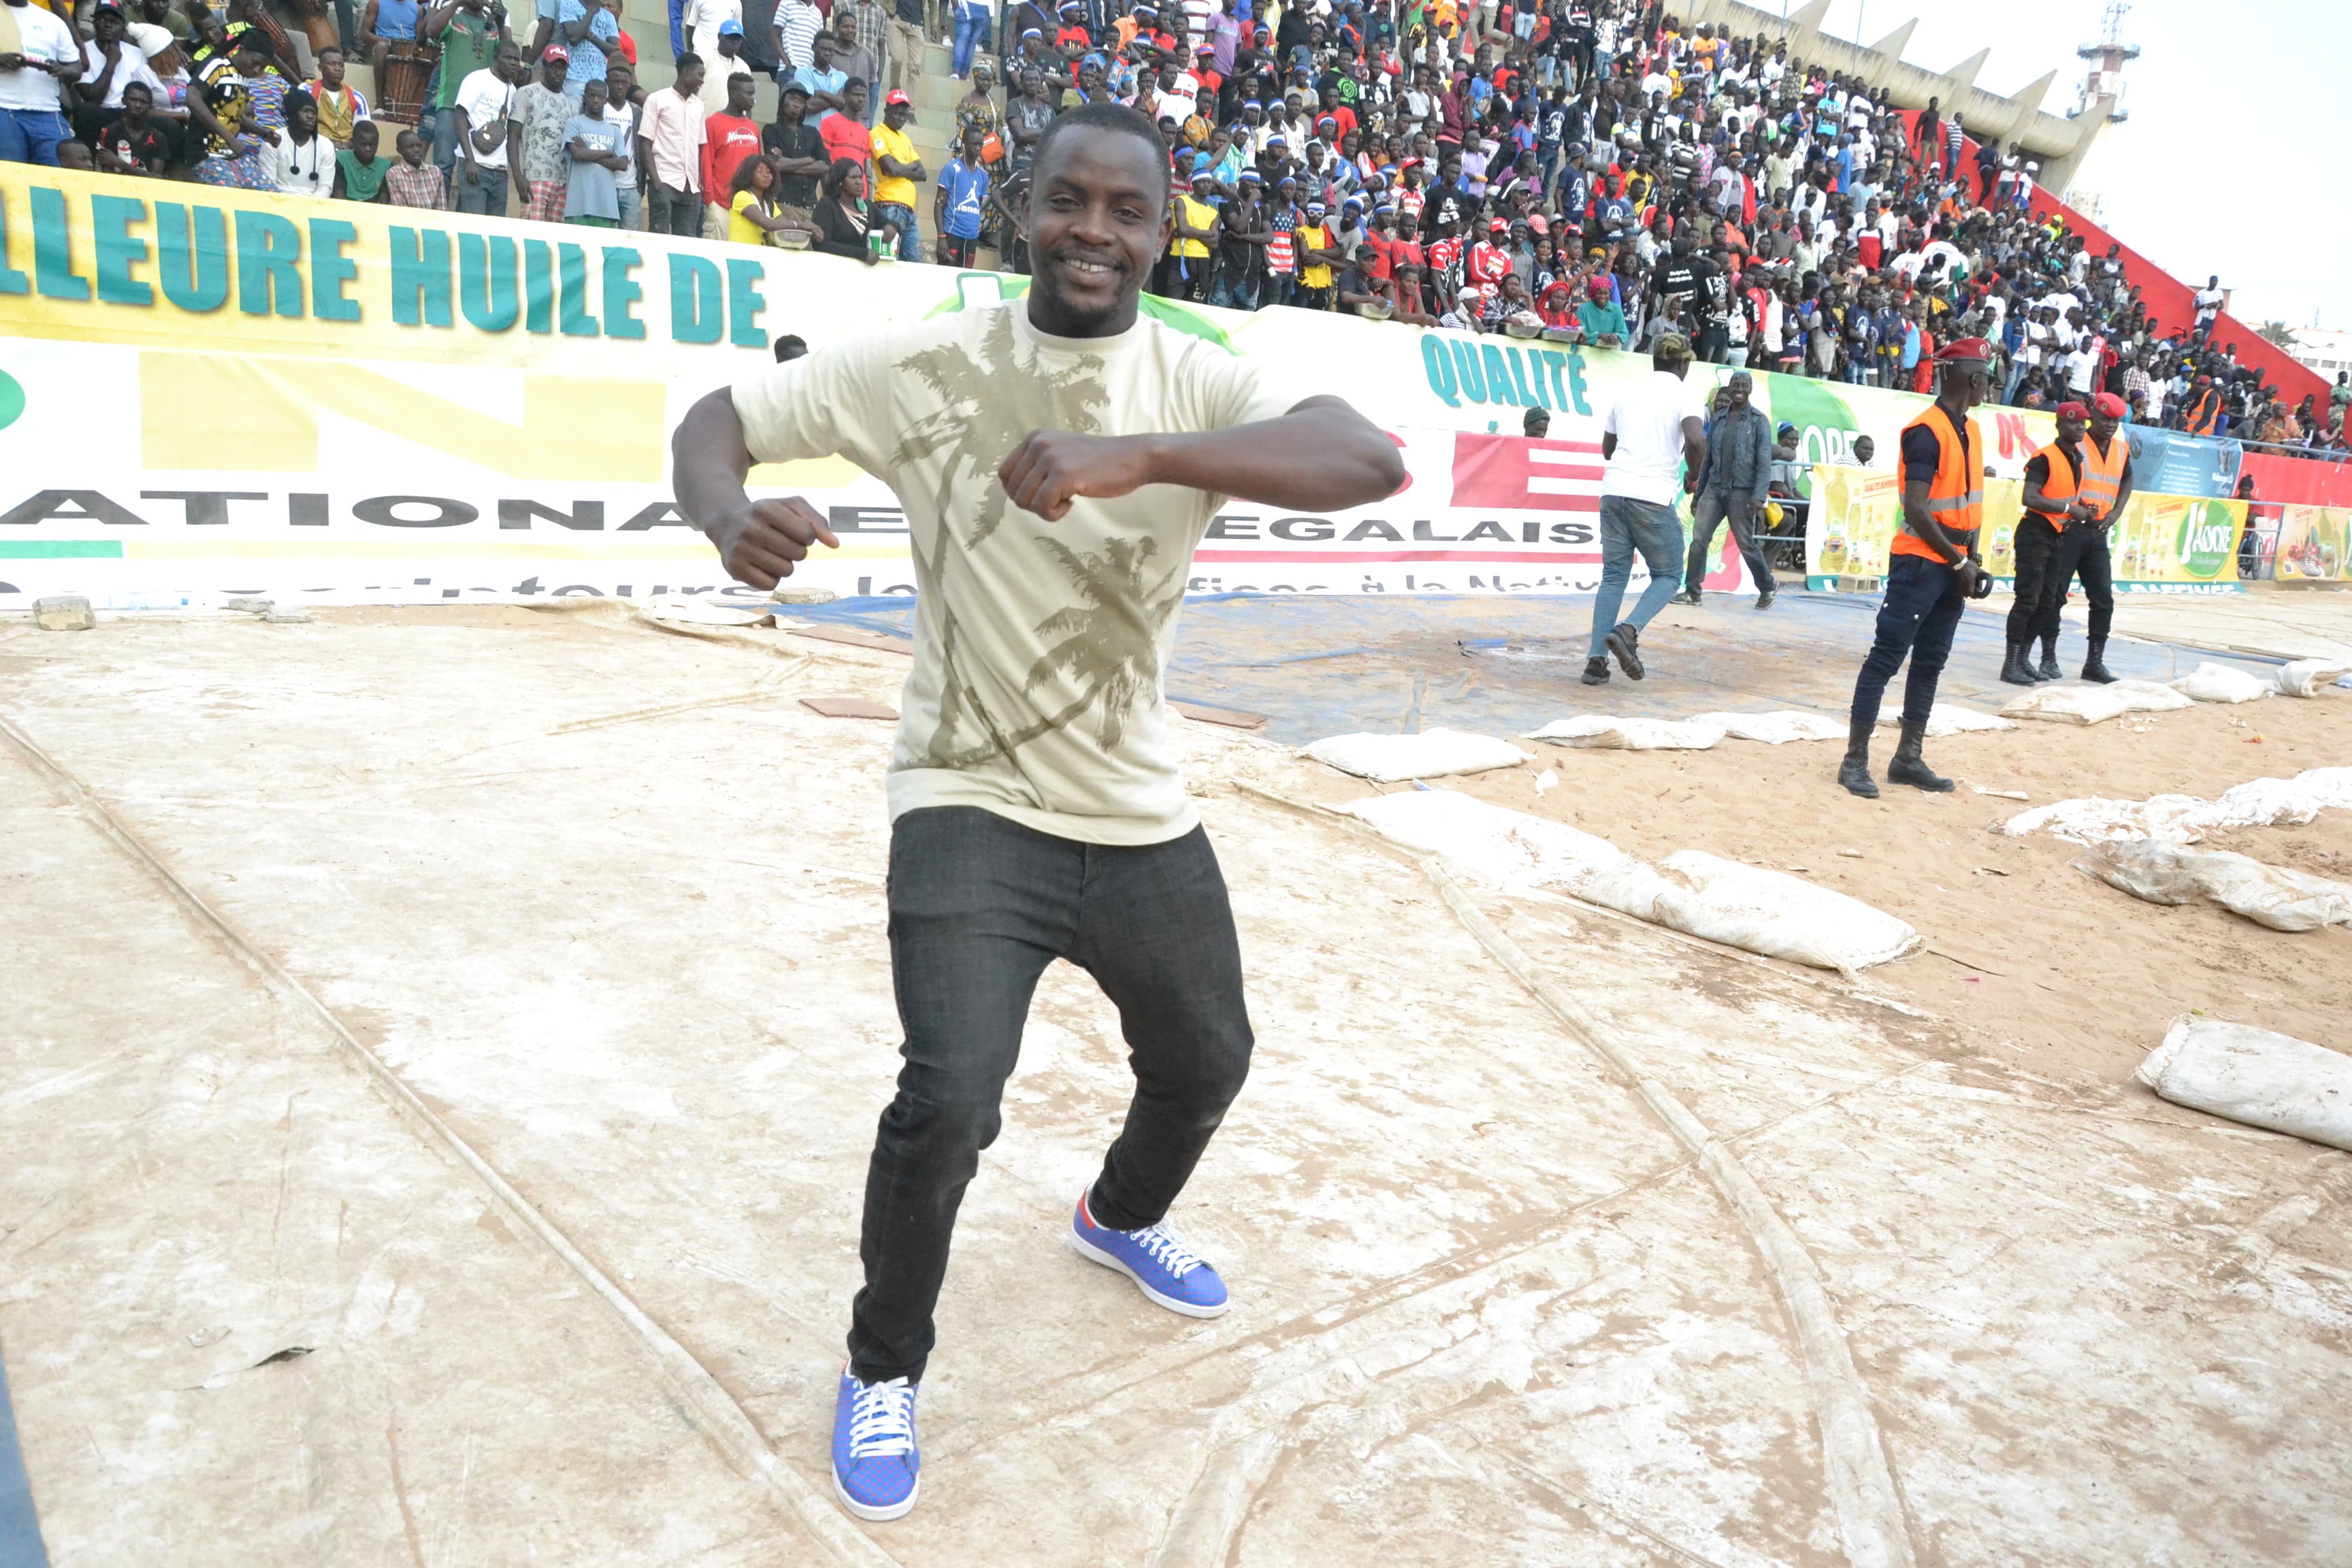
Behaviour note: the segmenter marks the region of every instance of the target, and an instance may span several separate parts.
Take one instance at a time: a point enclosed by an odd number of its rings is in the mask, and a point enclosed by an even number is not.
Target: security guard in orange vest
[[[1903,513],[1894,540],[1874,645],[1859,674],[1853,701],[1848,748],[1837,781],[1855,795],[1874,799],[1880,792],[1867,767],[1869,744],[1885,688],[1908,656],[1910,664],[1901,718],[1901,739],[1887,769],[1887,779],[1933,792],[1949,792],[1956,785],[1926,766],[1921,750],[1938,680],[1966,603],[1990,589],[1979,553],[1985,453],[1968,414],[1988,395],[1990,350],[1983,338],[1953,342],[1936,356],[1939,377],[1937,399],[1902,430]]]
[[[2000,679],[2008,684],[2027,685],[2059,676],[2054,656],[2054,633],[2044,644],[2045,678],[2031,663],[2032,641],[2042,625],[2042,593],[2059,555],[2063,536],[2070,525],[2085,526],[2096,513],[2079,494],[2083,466],[2082,439],[2090,411],[2083,402],[2070,400],[2055,407],[2056,438],[2029,459],[2024,471],[2024,509],[2013,535],[2014,595],[2006,626],[2007,649]]]
[[[2127,410],[2121,397],[2103,392],[2092,399],[2087,433],[2082,444],[2077,500],[2089,511],[2086,521],[2068,523],[2042,586],[2038,624],[2042,650],[2042,679],[2056,679],[2060,673],[2054,655],[2061,612],[2070,581],[2079,575],[2089,608],[2088,647],[2080,679],[2103,684],[2115,680],[2102,661],[2114,611],[2109,540],[2111,527],[2132,496],[2134,486],[2129,444],[2118,432]]]

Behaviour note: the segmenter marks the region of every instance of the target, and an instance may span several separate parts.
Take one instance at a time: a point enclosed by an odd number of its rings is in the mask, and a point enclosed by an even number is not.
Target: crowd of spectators
[[[924,195],[944,262],[1026,268],[1013,216],[1024,197],[1031,152],[1057,112],[1108,95],[1154,118],[1171,149],[1172,237],[1155,290],[1232,309],[1285,306],[1641,351],[1675,332],[1706,361],[1924,393],[1938,342],[1979,336],[1995,345],[1997,401],[2033,408],[2112,391],[2141,423],[2340,455],[2351,395],[2291,406],[2211,329],[2223,299],[2217,279],[2198,293],[2195,320],[2157,321],[2115,246],[2100,255],[2031,204],[2038,168],[2021,147],[1971,142],[1958,113],[1897,111],[1831,63],[1798,59],[1770,36],[1728,37],[1633,0],[1019,0],[1000,12],[976,0],[775,0],[746,27],[744,0],[671,0],[672,84],[644,89],[617,0],[540,0],[527,41],[494,0],[374,0],[303,68],[266,0],[134,0],[135,12],[101,0],[68,21],[26,0],[5,0],[25,44],[0,62],[0,154],[126,174],[825,250],[865,259],[921,260]],[[926,40],[951,41],[961,98],[950,157],[928,169],[908,134]],[[372,107],[342,80],[349,50],[375,60],[383,104]],[[755,69],[779,83],[775,121],[754,117]]]

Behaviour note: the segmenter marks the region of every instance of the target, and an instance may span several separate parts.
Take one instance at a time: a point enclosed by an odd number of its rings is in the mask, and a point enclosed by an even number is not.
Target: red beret
[[[2114,394],[2102,392],[2092,400],[2092,406],[2102,416],[2117,420],[2126,418],[2128,411],[2124,401]]]
[[[1958,340],[1942,348],[1936,356],[1938,362],[1966,362],[1989,363],[1991,357],[1991,349],[1986,339],[1975,337]]]
[[[2081,401],[2070,400],[2057,405],[2053,411],[2057,417],[2079,420],[2088,420],[2089,411]]]

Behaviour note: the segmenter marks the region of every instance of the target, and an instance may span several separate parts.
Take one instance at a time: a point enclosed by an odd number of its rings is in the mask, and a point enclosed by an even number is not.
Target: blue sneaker
[[[833,1442],[833,1475],[837,1498],[852,1515],[866,1521],[881,1521],[899,1519],[914,1508],[919,1486],[919,1460],[912,1421],[917,1385],[902,1378],[874,1384],[862,1383],[845,1368],[839,1384]]]
[[[1097,1226],[1089,1213],[1087,1194],[1082,1194],[1073,1216],[1068,1243],[1080,1256],[1128,1275],[1151,1300],[1180,1314],[1204,1319],[1221,1316],[1229,1306],[1228,1289],[1216,1270],[1192,1251],[1164,1221],[1138,1230],[1121,1231]]]

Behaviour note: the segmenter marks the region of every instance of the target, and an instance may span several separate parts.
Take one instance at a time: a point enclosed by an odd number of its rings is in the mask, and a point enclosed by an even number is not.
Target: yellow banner
[[[2178,592],[2237,590],[2237,546],[2245,524],[2245,502],[2135,492],[2109,535],[2114,584],[2120,589]],[[1814,468],[1813,510],[1808,518],[1807,574],[1821,587],[1838,576],[1883,577],[1899,516],[1901,487],[1896,474],[1821,464]],[[2014,574],[2013,534],[2022,513],[2022,480],[1992,479],[1985,480],[1983,560],[1995,578]],[[2341,521],[2335,560],[2342,562]]]

